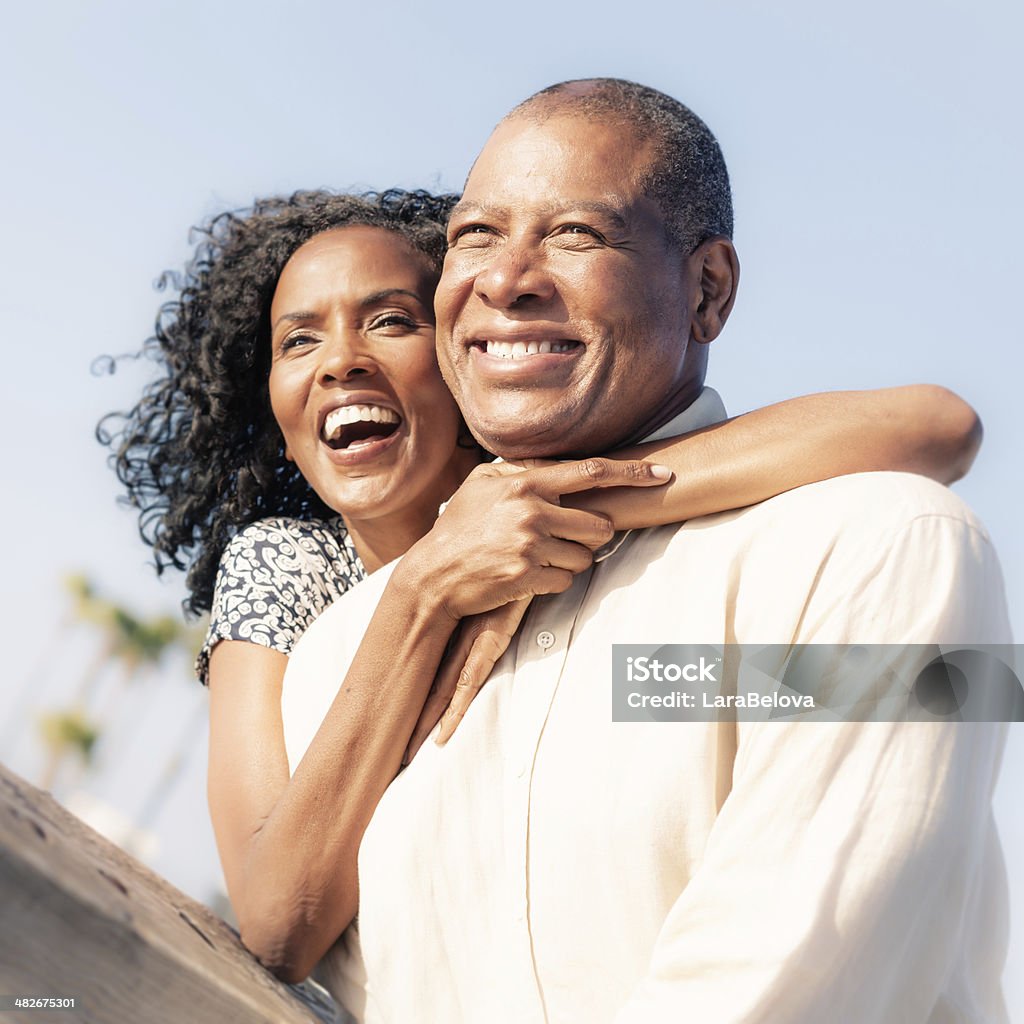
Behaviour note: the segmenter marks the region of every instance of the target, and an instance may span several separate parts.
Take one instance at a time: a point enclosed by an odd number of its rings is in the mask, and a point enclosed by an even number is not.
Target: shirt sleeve
[[[701,866],[669,912],[654,948],[647,973],[615,1018],[615,1024],[713,1021],[717,1024],[772,1024],[1006,1021],[999,990],[1007,927],[1004,871],[991,818],[991,795],[1007,728],[1000,723],[868,722],[739,723],[732,786],[713,827]],[[876,642],[997,644],[1010,642],[1001,576],[987,538],[967,522],[929,515],[909,523],[883,547],[864,546],[857,577],[826,563],[806,610],[800,643]],[[867,674],[864,690],[878,696],[879,677]],[[985,1001],[980,1018],[964,1011]]]
[[[327,559],[317,551],[318,558],[310,560],[310,538],[298,533],[285,521],[268,520],[249,525],[238,533],[227,546],[219,564],[207,635],[196,662],[197,675],[204,685],[208,685],[209,660],[213,649],[221,640],[237,640],[251,642],[288,655],[298,639],[334,595],[325,593],[321,579]]]

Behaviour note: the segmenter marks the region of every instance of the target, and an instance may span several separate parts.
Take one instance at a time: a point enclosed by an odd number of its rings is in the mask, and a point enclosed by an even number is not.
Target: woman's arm
[[[792,399],[680,437],[637,445],[609,454],[613,459],[654,459],[673,470],[674,478],[666,487],[651,490],[603,489],[566,496],[562,504],[606,514],[618,529],[658,526],[757,503],[790,489],[840,475],[875,470],[900,470],[920,473],[947,484],[966,474],[981,443],[981,424],[973,408],[950,391],[935,385],[917,385],[872,391],[824,393]],[[458,642],[449,653],[409,745],[411,757],[441,718],[436,742],[443,744],[451,735],[513,635],[525,611],[525,606],[510,606],[478,615],[463,624]],[[545,460],[524,465],[547,465]]]
[[[280,699],[287,656],[248,643],[228,640],[217,645],[210,659],[210,728],[209,805],[230,898],[239,923],[242,942],[270,971],[291,984],[304,978],[354,916],[357,902],[356,857],[361,836],[380,797],[397,772],[407,739],[455,622],[438,601],[424,598],[423,580],[397,567],[350,670],[304,758],[290,778],[283,731]],[[402,679],[391,678],[394,665],[403,665]]]
[[[508,467],[480,466],[457,493],[432,531],[398,562],[353,661],[320,728],[290,779],[284,741],[280,699],[286,656],[247,643],[224,640],[215,647],[210,662],[211,709],[209,802],[227,885],[244,944],[274,973],[289,983],[304,978],[352,919],[357,907],[357,855],[362,836],[380,798],[396,774],[451,634],[461,618],[537,594],[561,592],[592,561],[592,551],[609,540],[613,529],[605,517],[559,506],[559,495],[594,486],[657,485],[668,475],[647,464],[597,459],[514,473]]]
[[[893,469],[921,474],[946,484],[966,475],[981,443],[981,423],[971,406],[946,389],[935,385],[916,385],[870,391],[815,394],[772,405],[681,437],[639,445],[610,454],[610,458],[650,458],[674,470],[674,478],[667,487],[651,491],[625,489],[576,495],[563,503],[607,514],[618,529],[663,525],[760,502],[795,487],[851,473]]]

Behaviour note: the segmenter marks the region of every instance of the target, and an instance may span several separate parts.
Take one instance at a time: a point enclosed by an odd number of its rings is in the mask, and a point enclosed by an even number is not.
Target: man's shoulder
[[[654,574],[675,580],[683,574],[718,595],[715,600],[731,612],[735,635],[745,642],[890,642],[890,637],[929,643],[938,636],[949,642],[1003,642],[1008,630],[998,561],[984,527],[967,505],[948,489],[920,476],[888,472],[850,475],[796,489],[749,508],[688,522],[660,547],[657,535],[646,541]]]
[[[744,511],[748,516],[774,520],[780,526],[788,524],[797,529],[814,522],[844,533],[867,533],[876,537],[882,533],[899,531],[922,519],[942,519],[987,536],[984,526],[967,504],[948,488],[920,475],[898,472],[872,472],[842,476],[794,489]]]
[[[875,472],[843,476],[798,488],[746,508],[695,519],[683,524],[666,543],[655,536],[649,540],[653,559],[689,564],[696,557],[750,580],[762,571],[775,578],[812,581],[825,564],[851,581],[871,576],[891,559],[924,569],[930,562],[952,565],[969,559],[978,562],[994,560],[990,539],[981,521],[961,499],[945,487],[918,475],[890,472]]]

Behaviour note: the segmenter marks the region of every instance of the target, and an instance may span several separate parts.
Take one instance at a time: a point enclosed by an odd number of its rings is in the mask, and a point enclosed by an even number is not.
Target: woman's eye
[[[370,326],[373,329],[398,327],[408,329],[416,329],[418,325],[416,321],[406,314],[394,313],[389,313],[381,316],[372,321]]]
[[[306,334],[293,334],[284,338],[280,345],[280,349],[282,352],[290,350],[303,345],[312,343],[317,340],[314,336]]]

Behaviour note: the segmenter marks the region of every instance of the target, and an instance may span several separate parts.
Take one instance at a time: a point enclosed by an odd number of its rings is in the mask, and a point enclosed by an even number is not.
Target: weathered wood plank
[[[316,1018],[244,949],[224,922],[74,817],[51,797],[0,765],[0,995],[74,996],[74,1011],[2,1011],[0,1020],[32,1024],[86,1022],[101,1024],[229,1024],[308,1024]]]

